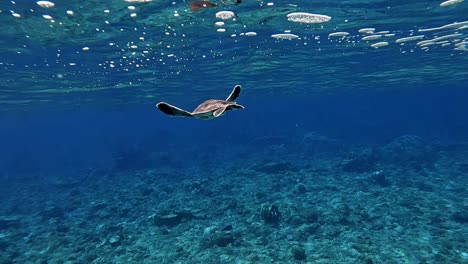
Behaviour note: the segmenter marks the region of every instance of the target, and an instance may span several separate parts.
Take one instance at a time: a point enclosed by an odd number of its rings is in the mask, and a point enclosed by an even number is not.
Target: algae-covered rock
[[[120,235],[115,235],[111,236],[108,240],[108,242],[113,246],[115,246],[119,244],[121,240],[121,239]]]
[[[11,245],[12,241],[12,240],[7,237],[6,235],[0,234],[0,251],[5,251],[7,247]]]
[[[350,172],[354,172],[358,173],[372,170],[377,159],[376,155],[372,149],[366,149],[358,151],[354,151],[347,154],[346,158],[342,161],[341,166],[343,171]]]
[[[55,218],[60,218],[60,219],[65,217],[65,213],[64,209],[58,206],[52,206],[45,209],[45,210],[41,212],[42,219],[45,220],[49,220]]]
[[[452,220],[454,220],[456,222],[463,224],[468,224],[468,207],[456,212],[452,214]]]
[[[182,216],[178,214],[172,213],[154,217],[154,222],[156,225],[157,226],[175,226],[181,223],[182,219]]]
[[[299,214],[307,223],[314,223],[318,221],[319,217],[320,216],[318,211],[312,208],[309,208],[305,207],[307,208],[302,208]]]
[[[317,154],[336,153],[340,151],[343,147],[343,143],[339,140],[327,137],[315,131],[311,131],[304,134],[300,143],[301,148],[306,156],[313,156]]]
[[[371,174],[371,179],[373,184],[379,185],[383,187],[389,186],[390,185],[390,181],[387,179],[386,174],[384,171],[380,170],[378,171],[376,171]]]
[[[300,260],[305,260],[307,256],[306,255],[305,250],[304,248],[297,245],[295,245],[291,247],[290,251],[294,259],[297,260],[302,261]]]
[[[235,242],[235,236],[232,230],[234,230],[233,229],[232,225],[228,225],[221,229],[215,226],[211,226],[204,229],[203,236],[202,244],[206,247],[211,247],[216,246],[221,247],[225,247]]]
[[[308,191],[306,186],[304,184],[300,183],[299,183],[295,186],[296,190],[295,191],[300,194],[304,194]]]
[[[19,217],[9,216],[0,216],[0,230],[3,230],[9,228],[14,228],[19,226],[20,225],[20,221]]]
[[[404,135],[396,138],[386,145],[380,149],[380,155],[383,162],[395,164],[408,165],[412,165],[418,167],[425,164],[431,164],[435,161],[437,157],[437,153],[434,148],[420,137],[413,135]]]
[[[255,165],[254,170],[265,173],[271,174],[284,173],[288,171],[296,171],[297,169],[294,165],[288,162],[268,162],[256,166]]]
[[[166,226],[171,227],[179,225],[182,221],[186,220],[190,220],[194,218],[194,215],[190,212],[185,211],[181,212],[174,212],[158,215],[154,215],[150,216],[154,222],[156,226]]]
[[[220,247],[224,247],[234,242],[234,239],[235,241],[233,234],[230,232],[218,231],[214,233],[212,238],[213,244]]]

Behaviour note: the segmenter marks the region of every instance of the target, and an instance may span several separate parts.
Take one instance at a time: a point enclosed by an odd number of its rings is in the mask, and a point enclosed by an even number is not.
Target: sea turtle
[[[164,102],[160,102],[156,104],[157,108],[164,113],[172,116],[193,117],[205,120],[209,120],[223,115],[226,111],[234,109],[243,109],[244,107],[234,102],[239,95],[241,90],[241,85],[236,85],[233,89],[231,93],[225,100],[213,99],[207,100],[200,104],[193,112],[189,112]]]

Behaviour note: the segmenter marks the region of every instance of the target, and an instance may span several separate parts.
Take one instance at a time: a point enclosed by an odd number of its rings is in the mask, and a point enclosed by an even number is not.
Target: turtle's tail
[[[193,117],[193,115],[189,112],[164,102],[160,102],[156,104],[157,108],[162,112],[168,115],[175,116]]]

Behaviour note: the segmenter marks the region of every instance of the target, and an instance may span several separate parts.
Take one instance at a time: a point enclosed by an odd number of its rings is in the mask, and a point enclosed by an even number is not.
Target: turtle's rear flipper
[[[172,105],[168,104],[164,102],[161,102],[156,104],[157,108],[162,112],[168,115],[174,116],[178,116],[193,117],[192,114],[186,111]]]

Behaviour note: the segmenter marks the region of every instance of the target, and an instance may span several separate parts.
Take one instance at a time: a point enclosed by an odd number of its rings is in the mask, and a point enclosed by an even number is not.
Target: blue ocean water
[[[0,4],[0,121],[0,263],[468,263],[468,86],[468,4],[463,1],[255,1],[251,0],[197,1],[71,1],[5,1]],[[243,87],[236,101],[246,109],[234,109],[212,120],[168,116],[156,108],[157,102],[166,102],[190,112],[206,99],[225,99],[237,83]]]

